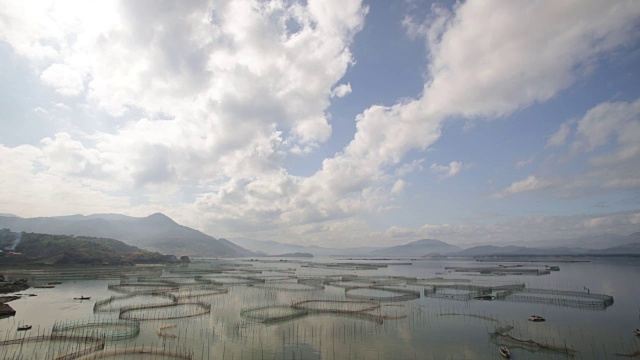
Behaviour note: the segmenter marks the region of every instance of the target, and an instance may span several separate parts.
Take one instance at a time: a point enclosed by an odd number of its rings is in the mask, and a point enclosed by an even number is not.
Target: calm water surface
[[[333,259],[313,259],[311,263],[292,261],[205,261],[177,269],[161,268],[139,272],[135,269],[112,268],[33,271],[3,270],[10,277],[29,277],[31,281],[43,284],[53,281],[63,282],[53,288],[32,288],[20,293],[34,294],[9,303],[17,312],[16,316],[0,319],[0,357],[20,359],[46,359],[74,353],[91,346],[64,340],[33,340],[37,335],[49,336],[55,324],[68,326],[99,322],[112,324],[94,328],[79,328],[65,334],[97,336],[125,331],[112,323],[120,317],[155,318],[139,321],[140,333],[120,339],[105,339],[105,351],[158,348],[166,359],[180,358],[180,354],[198,359],[499,359],[499,345],[508,345],[514,359],[621,359],[640,351],[640,338],[633,335],[633,330],[640,327],[640,259],[596,259],[589,262],[493,263],[445,260],[387,260],[388,266],[374,269],[357,269],[352,266],[333,268],[324,265],[340,261]],[[425,295],[425,290],[448,282],[432,278],[444,278],[460,284],[491,286],[520,284],[526,288],[561,290],[610,295],[615,300],[611,306],[586,309],[567,301],[564,305],[501,300],[455,300],[470,292],[464,288],[436,288],[437,297]],[[545,275],[503,275],[456,272],[445,267],[512,266],[519,264],[528,269],[544,269],[544,265],[557,265],[561,269]],[[420,297],[401,301],[373,302],[375,309],[364,313],[357,311],[372,305],[370,301],[357,303],[353,296],[381,298],[405,294],[415,290]],[[149,305],[171,304],[175,300],[181,303],[199,302],[210,307],[210,312],[198,315],[201,304],[136,310],[121,315],[119,309]],[[112,312],[94,312],[95,302],[126,294],[130,297],[117,299],[108,305]],[[387,288],[347,290],[349,286],[367,286],[386,278]],[[303,301],[307,309],[327,310],[319,312],[291,309],[292,305]],[[157,355],[119,355],[114,358],[164,358]],[[542,315],[548,320],[537,323],[526,321],[530,314]],[[265,317],[291,315],[289,319],[264,323]],[[32,330],[17,332],[17,326],[31,324]],[[22,337],[31,340],[12,345],[9,340]],[[164,295],[149,295],[156,285]],[[146,295],[131,296],[131,291],[147,291]],[[361,260],[362,264],[386,262],[377,260]],[[90,296],[91,300],[73,300],[81,295]],[[226,293],[215,294],[216,289],[229,289]],[[417,278],[417,283],[406,282],[406,278]],[[548,299],[563,299],[561,295],[552,295]],[[99,352],[83,356],[97,358]],[[171,282],[175,287],[160,286]]]

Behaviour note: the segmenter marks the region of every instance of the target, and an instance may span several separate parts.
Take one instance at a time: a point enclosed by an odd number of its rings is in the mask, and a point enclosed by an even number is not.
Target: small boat
[[[478,296],[474,297],[474,299],[479,300],[495,300],[495,297],[491,295],[480,295],[482,296]]]
[[[55,288],[55,285],[39,285],[37,286],[33,286],[33,288],[43,288],[41,289]]]
[[[635,336],[640,336],[640,329],[635,329],[634,334],[635,332]]]
[[[79,297],[74,298],[74,300],[89,300],[92,298],[90,297],[81,296]]]
[[[511,356],[510,352],[508,348],[504,346],[501,346],[499,350],[500,354],[504,357],[508,359],[512,357]]]
[[[17,327],[17,331],[26,331],[31,329],[32,327],[32,325],[22,325]]]
[[[530,321],[537,322],[541,322],[546,321],[544,320],[546,319],[541,316],[536,315],[532,315],[528,317],[529,322]]]

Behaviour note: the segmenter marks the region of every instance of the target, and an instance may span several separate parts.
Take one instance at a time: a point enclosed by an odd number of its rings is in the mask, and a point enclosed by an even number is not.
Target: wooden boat
[[[508,359],[511,358],[510,352],[508,348],[504,346],[501,346],[499,350],[501,355],[506,358]]]
[[[542,317],[537,315],[532,315],[527,319],[530,321],[537,322],[541,322],[545,321],[545,318]]]
[[[32,327],[32,325],[21,325],[23,326],[18,326],[17,331],[26,331],[31,329]]]
[[[33,286],[33,288],[55,288],[55,285],[39,285],[37,286]]]
[[[89,300],[92,298],[90,297],[81,296],[79,297],[74,298],[74,300]]]

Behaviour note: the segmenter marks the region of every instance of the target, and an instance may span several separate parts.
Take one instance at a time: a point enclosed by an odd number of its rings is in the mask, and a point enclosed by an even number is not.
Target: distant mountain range
[[[433,239],[425,239],[407,243],[409,244],[399,245],[387,248],[376,250],[369,253],[370,255],[377,256],[422,256],[432,254],[450,254],[462,250],[460,247],[437,240]]]
[[[492,245],[475,246],[465,249],[436,239],[426,239],[395,246],[383,248],[369,248],[365,247],[340,249],[286,244],[274,241],[262,241],[240,238],[233,239],[233,241],[253,251],[267,255],[272,255],[289,252],[304,252],[319,256],[350,256],[393,257],[419,257],[437,254],[449,256],[471,257],[482,256],[575,255],[617,255],[640,254],[640,232],[626,236],[615,234],[605,234],[562,240],[555,246],[540,247],[508,245],[504,246]],[[548,245],[552,242],[540,242],[539,244]]]
[[[225,239],[216,239],[199,231],[178,224],[165,215],[158,213],[145,217],[139,218],[116,214],[98,214],[86,216],[78,215],[54,217],[23,218],[12,216],[0,216],[0,228],[8,228],[14,231],[20,231],[59,235],[73,235],[115,239],[137,247],[166,254],[196,256],[234,257],[255,256],[256,254]]]
[[[609,255],[640,254],[640,231],[627,236],[616,234],[602,234],[569,239],[520,244],[475,246],[465,249],[434,239],[425,239],[390,247],[370,247],[334,248],[288,244],[274,241],[261,241],[243,238],[234,238],[232,242],[223,238],[217,239],[191,228],[178,224],[165,215],[158,213],[145,217],[133,217],[117,214],[76,215],[55,217],[23,218],[12,215],[0,216],[0,228],[7,228],[18,232],[22,231],[45,234],[84,236],[115,239],[143,249],[180,256],[242,257],[299,253],[306,253],[319,256],[419,257],[437,254],[451,256],[481,256],[504,255],[522,256],[527,255]]]
[[[383,249],[379,247],[365,247],[343,248],[342,249],[314,246],[307,246],[283,243],[275,241],[263,241],[245,238],[232,238],[231,241],[243,247],[251,250],[259,254],[271,255],[275,255],[287,253],[309,253],[315,256],[357,256],[367,254],[374,250]]]
[[[640,231],[626,236],[615,234],[603,234],[556,241],[557,246],[551,247],[538,247],[516,246],[512,245],[504,246],[495,246],[491,245],[477,246],[473,247],[451,254],[453,256],[515,256],[542,255],[640,255]],[[549,244],[549,242],[542,242],[542,244]]]
[[[332,248],[313,246],[305,246],[290,244],[286,244],[274,241],[263,241],[241,238],[234,238],[233,241],[240,245],[256,252],[268,255],[272,255],[289,252],[303,252],[312,254],[316,256],[360,256],[383,257],[403,257],[422,256],[436,253],[439,254],[449,254],[461,250],[461,248],[438,240],[428,239],[415,241],[410,243],[386,248],[380,247]]]
[[[610,233],[606,234],[598,234],[566,239],[557,239],[532,242],[526,242],[516,241],[503,244],[506,245],[523,246],[527,247],[542,248],[567,247],[568,248],[579,248],[593,250],[600,250],[623,245],[631,243],[640,242],[640,232],[636,232],[627,236],[623,235]]]

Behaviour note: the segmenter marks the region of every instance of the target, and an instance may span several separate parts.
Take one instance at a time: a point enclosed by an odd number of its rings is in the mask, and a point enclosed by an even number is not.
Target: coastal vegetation
[[[22,233],[19,242],[11,252],[4,252],[0,258],[0,263],[21,264],[27,263],[32,264],[73,265],[77,264],[90,265],[126,265],[150,263],[161,263],[176,262],[175,256],[146,251],[113,239],[78,236],[41,234],[37,233]]]

